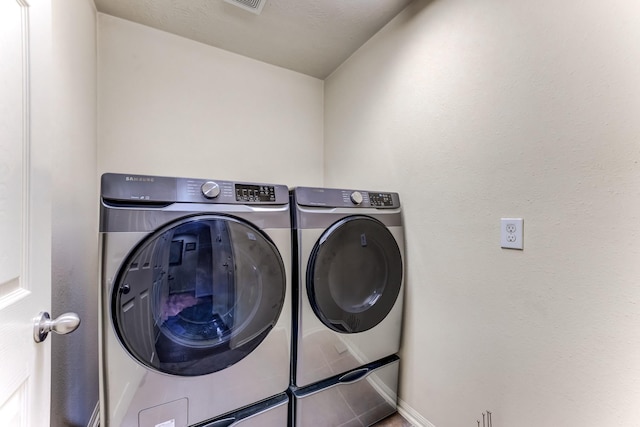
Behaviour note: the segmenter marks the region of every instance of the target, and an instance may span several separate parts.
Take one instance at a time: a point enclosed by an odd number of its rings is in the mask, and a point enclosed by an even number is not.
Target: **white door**
[[[51,23],[50,0],[0,0],[0,426],[48,426],[50,408],[50,339],[36,345],[33,336],[33,318],[41,311],[49,311],[51,306],[51,259],[50,158],[48,145],[51,129],[47,98],[48,76],[51,60]]]

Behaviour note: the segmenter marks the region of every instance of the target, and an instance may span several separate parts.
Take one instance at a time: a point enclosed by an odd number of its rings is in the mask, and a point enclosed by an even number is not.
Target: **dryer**
[[[174,427],[205,423],[220,416],[282,394],[288,388],[291,333],[291,293],[288,281],[290,276],[291,236],[288,187],[280,185],[138,175],[104,174],[101,181],[100,242],[101,253],[100,328],[100,384],[101,426]],[[267,405],[256,416],[264,417],[264,426],[280,427],[287,419],[274,422]]]
[[[292,384],[296,387],[303,387],[397,353],[400,345],[404,286],[403,282],[404,234],[399,197],[398,193],[324,188],[298,187],[292,191],[292,212],[294,232],[294,277],[295,285],[294,341],[292,361]]]

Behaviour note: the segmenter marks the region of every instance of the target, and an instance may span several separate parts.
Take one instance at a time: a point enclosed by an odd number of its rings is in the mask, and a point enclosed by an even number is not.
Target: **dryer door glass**
[[[307,291],[312,308],[323,323],[335,331],[347,333],[362,332],[374,327],[384,319],[394,306],[400,292],[402,281],[402,259],[398,245],[388,228],[376,219],[365,216],[350,216],[339,221],[326,230],[316,243],[311,253],[307,270]]]
[[[136,359],[147,366],[165,373],[186,376],[202,375],[218,371],[238,362],[259,345],[276,323],[284,304],[286,280],[284,265],[278,250],[266,235],[250,224],[238,219],[224,216],[203,215],[180,220],[150,235],[133,250],[119,272],[112,296],[112,320],[121,342]]]

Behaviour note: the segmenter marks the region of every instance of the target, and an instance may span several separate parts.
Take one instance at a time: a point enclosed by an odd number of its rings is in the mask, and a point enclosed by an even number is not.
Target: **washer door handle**
[[[67,334],[76,330],[80,324],[81,321],[79,315],[71,312],[62,314],[55,319],[51,320],[49,313],[44,311],[34,318],[34,329],[33,333],[34,341],[37,343],[43,342],[52,331],[58,334]]]

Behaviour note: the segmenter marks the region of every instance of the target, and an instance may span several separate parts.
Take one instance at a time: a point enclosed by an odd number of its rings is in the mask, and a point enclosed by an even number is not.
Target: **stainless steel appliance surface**
[[[276,396],[232,412],[221,415],[217,417],[192,426],[195,427],[284,427],[288,425],[289,415],[290,410],[289,405],[289,397],[285,392]]]
[[[399,365],[399,357],[393,355],[355,369],[342,374],[336,375],[305,387],[292,389],[292,413],[294,422],[292,427],[322,427],[347,426],[369,426],[383,419],[396,412],[397,392]]]
[[[290,283],[291,235],[288,187],[282,185],[140,175],[103,174],[101,182],[100,239],[101,256],[100,277],[100,402],[101,426],[175,427],[206,423],[220,416],[281,395],[289,385],[291,338],[291,288]],[[267,427],[281,427],[281,421],[272,421],[275,411],[255,412]]]
[[[292,384],[296,387],[303,387],[394,354],[399,350],[403,307],[404,279],[404,230],[398,193],[324,188],[298,187],[291,191],[294,237],[294,340],[292,360]]]

